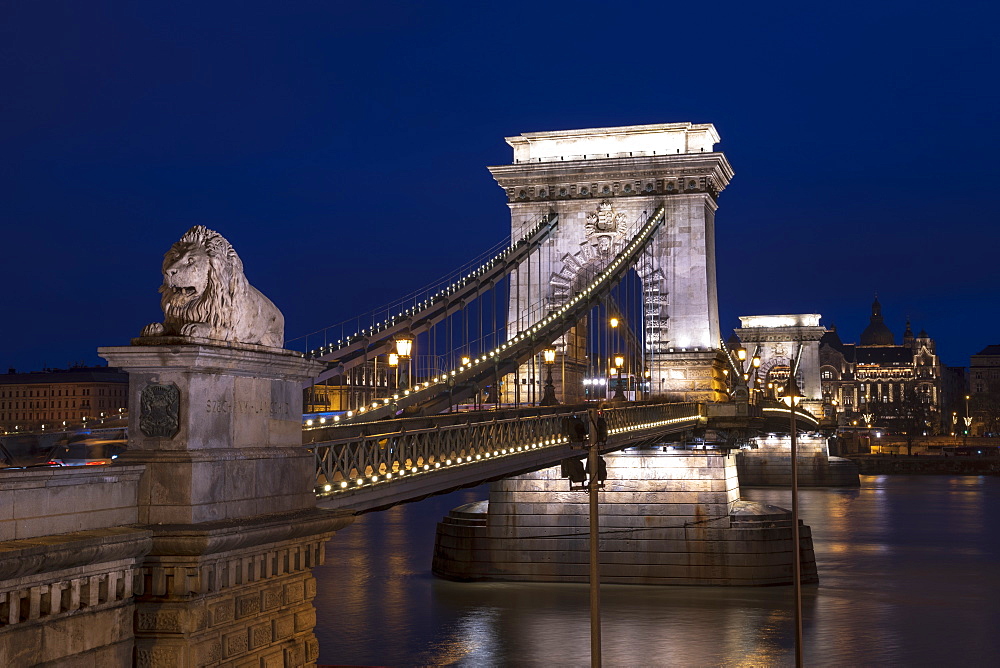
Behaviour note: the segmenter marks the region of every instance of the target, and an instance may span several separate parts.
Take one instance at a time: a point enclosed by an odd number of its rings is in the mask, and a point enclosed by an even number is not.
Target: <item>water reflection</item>
[[[804,590],[805,656],[809,666],[991,664],[1000,653],[1000,635],[991,630],[1000,608],[994,593],[1000,584],[993,561],[1000,548],[1000,480],[993,478],[863,476],[860,490],[802,490],[800,513],[812,529],[821,582]],[[328,543],[326,565],[316,569],[320,664],[577,666],[589,664],[589,615],[587,585],[446,582],[429,574],[435,524],[450,508],[486,497],[482,489],[452,494],[366,516]],[[607,586],[602,589],[604,660],[607,665],[680,666],[768,666],[793,664],[791,594],[789,587],[727,588]],[[786,490],[747,489],[743,497],[786,507],[791,503]]]

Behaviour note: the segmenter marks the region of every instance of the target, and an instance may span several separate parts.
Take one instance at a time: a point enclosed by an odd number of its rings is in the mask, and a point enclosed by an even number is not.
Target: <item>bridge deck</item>
[[[559,407],[529,410],[530,415],[460,414],[359,425],[305,430],[306,444],[315,452],[319,485],[317,492],[321,507],[366,512],[558,464],[562,459],[582,455],[570,440],[573,416],[587,419],[586,407]],[[704,419],[703,404],[682,403],[674,404],[637,404],[602,409],[609,435],[599,448],[603,452],[656,442],[668,436],[692,429]]]

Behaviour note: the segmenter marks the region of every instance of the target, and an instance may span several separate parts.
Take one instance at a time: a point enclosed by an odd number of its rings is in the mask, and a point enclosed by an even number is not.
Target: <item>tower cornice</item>
[[[733,175],[733,169],[721,152],[653,155],[644,155],[572,160],[544,160],[489,167],[498,184],[506,190],[509,202],[530,201],[552,201],[637,196],[668,196],[681,194],[708,193],[714,199],[729,183]]]

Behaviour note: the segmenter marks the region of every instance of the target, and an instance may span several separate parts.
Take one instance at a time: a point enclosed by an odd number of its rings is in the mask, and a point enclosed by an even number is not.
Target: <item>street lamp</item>
[[[399,359],[399,376],[398,391],[407,391],[409,383],[410,361],[413,343],[413,338],[408,335],[400,335],[395,339],[396,353]]]
[[[559,404],[555,391],[552,375],[552,367],[555,361],[556,351],[553,349],[545,349],[543,352],[543,360],[547,371],[543,397],[539,403],[540,406],[554,406]]]
[[[624,364],[624,357],[621,355],[614,355],[614,365],[617,371],[617,381],[615,393],[611,401],[626,401],[626,395],[625,397],[622,376],[622,368]]]
[[[731,395],[736,401],[755,403],[757,394],[761,392],[759,373],[762,361],[760,355],[760,346],[758,345],[748,362],[748,351],[745,347],[733,348],[729,359],[737,373],[732,377],[733,385]],[[727,380],[729,375],[727,370]]]
[[[969,413],[969,405],[970,395],[965,395],[965,415],[964,419],[965,429],[963,435],[963,446],[967,446],[967,439],[972,420]]]
[[[798,498],[797,433],[795,409],[803,397],[792,372],[794,366],[790,364],[790,372],[789,377],[782,400],[790,408],[791,466],[792,519],[793,586],[795,603],[795,658],[797,667],[802,667],[802,609],[800,536],[798,514]]]
[[[388,365],[393,371],[387,375],[393,377],[393,387],[387,389],[387,393],[390,397],[398,385],[399,377],[398,379],[399,369],[399,355],[393,351],[388,354]],[[388,378],[387,380],[387,386],[389,383]]]

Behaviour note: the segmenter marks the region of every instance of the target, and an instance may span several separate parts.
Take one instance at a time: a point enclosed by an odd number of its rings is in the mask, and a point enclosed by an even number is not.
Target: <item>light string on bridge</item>
[[[550,214],[538,216],[538,221],[515,241],[509,244],[503,242],[497,246],[506,247],[459,278],[451,280],[447,286],[438,289],[431,295],[432,286],[414,292],[412,305],[399,311],[394,315],[387,315],[383,320],[365,328],[360,328],[351,335],[340,337],[335,347],[331,342],[317,348],[307,350],[306,354],[310,356],[319,356],[333,351],[362,337],[368,337],[388,328],[401,318],[414,315],[431,304],[436,300],[453,294],[519,250],[550,223]],[[289,343],[326,331],[338,325],[334,325],[317,332],[290,340]],[[406,302],[409,298],[403,298],[400,303]],[[420,296],[425,296],[423,300],[417,301]],[[441,285],[439,281],[430,286]]]
[[[313,434],[307,445],[313,452],[317,463],[317,494],[323,496],[391,482],[399,479],[516,455],[536,450],[569,445],[572,425],[568,420],[576,417],[579,411],[571,409],[564,412],[468,422],[454,422],[455,418],[444,415],[438,416],[432,422],[403,420],[390,423],[377,423],[383,430],[369,435],[365,429],[349,434],[338,428]],[[701,404],[638,404],[604,409],[610,436],[624,436],[625,440],[611,445],[613,449],[644,442],[698,423],[704,417]]]
[[[619,277],[624,262],[634,262],[634,255],[663,220],[664,210],[662,205],[630,239],[619,254],[588,284],[558,308],[552,310],[544,317],[525,329],[517,332],[505,342],[473,359],[469,359],[456,367],[433,377],[430,381],[418,382],[412,387],[378,401],[368,402],[354,410],[348,410],[344,419],[359,417],[377,408],[385,408],[399,401],[447,383],[455,384],[463,375],[504,358],[503,354],[513,347],[526,342],[531,344],[533,353],[536,345],[547,343],[550,337],[542,337],[546,329],[557,329],[559,335],[565,327],[555,328],[551,326],[577,310],[581,303],[589,304],[593,299],[595,292],[605,289],[612,278]],[[335,421],[340,422],[339,416],[335,416]]]

